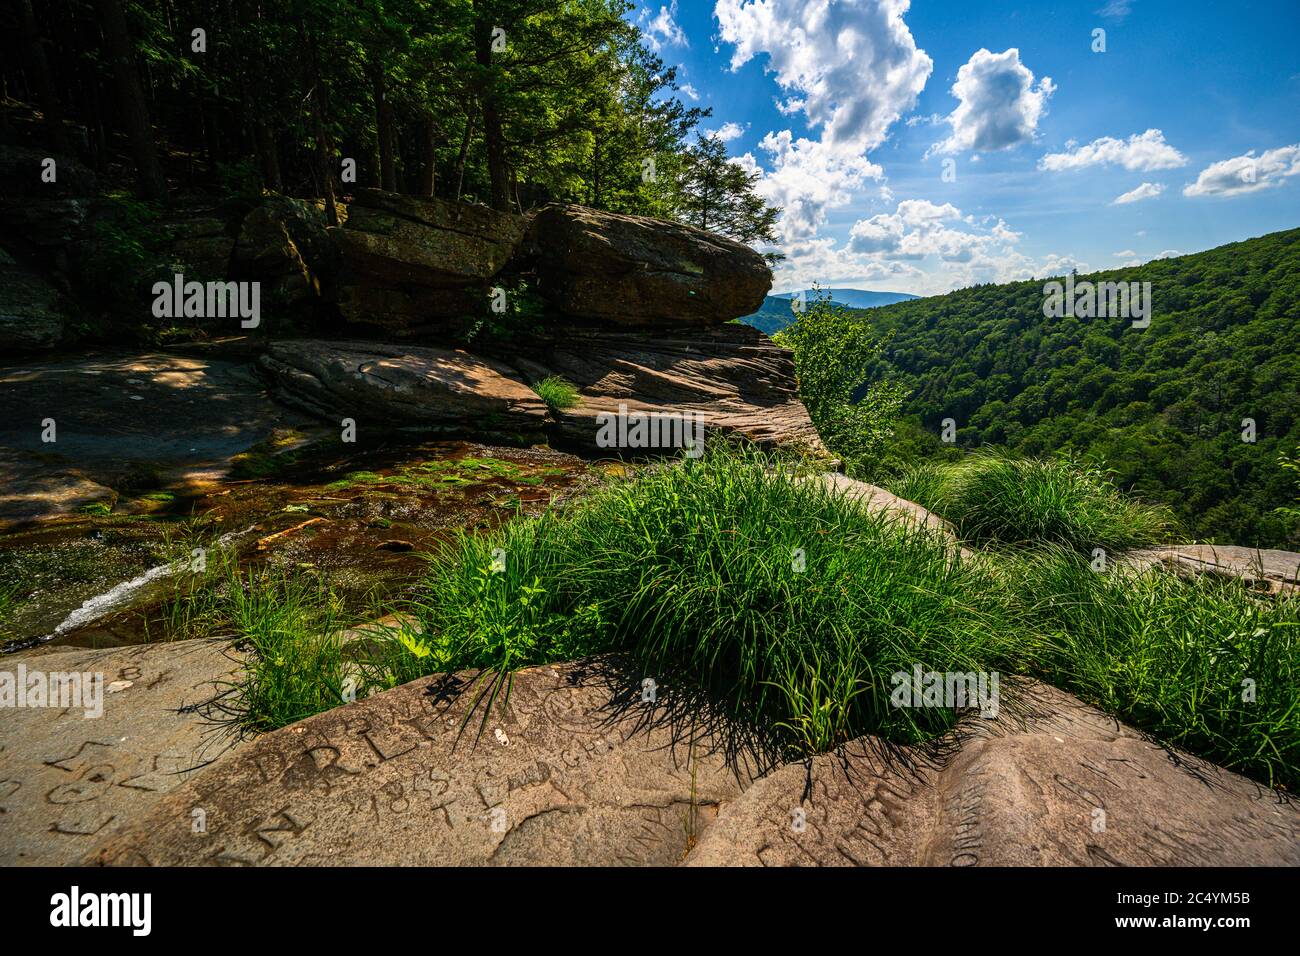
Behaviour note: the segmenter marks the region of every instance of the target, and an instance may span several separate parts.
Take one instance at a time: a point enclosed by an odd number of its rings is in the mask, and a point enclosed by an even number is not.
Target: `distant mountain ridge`
[[[915,299],[919,296],[905,293],[837,288],[816,290],[810,289],[802,290],[809,301],[817,294],[828,295],[833,303],[855,309],[872,308]],[[800,292],[792,291],[767,296],[759,311],[740,320],[770,335],[789,325],[794,320],[790,300]]]

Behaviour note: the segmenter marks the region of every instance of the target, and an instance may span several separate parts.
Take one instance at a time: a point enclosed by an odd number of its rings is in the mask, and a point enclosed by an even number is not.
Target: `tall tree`
[[[159,202],[165,201],[167,196],[166,182],[159,161],[153,135],[148,106],[138,78],[132,42],[120,0],[96,0],[107,58],[111,65],[116,87],[118,111],[126,129],[136,167],[141,192],[146,198]]]
[[[684,221],[746,243],[776,241],[775,222],[779,210],[768,205],[753,189],[761,174],[747,171],[728,157],[725,143],[718,137],[699,134],[695,145],[688,150],[684,158],[684,168],[678,180],[676,204],[678,215]]]

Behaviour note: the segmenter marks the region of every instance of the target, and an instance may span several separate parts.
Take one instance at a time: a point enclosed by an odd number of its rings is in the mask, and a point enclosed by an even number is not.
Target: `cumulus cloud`
[[[918,48],[903,18],[911,0],[882,0],[860,3],[808,3],[803,0],[717,0],[715,11],[721,40],[732,45],[731,68],[736,69],[765,53],[765,66],[783,92],[776,106],[785,115],[803,114],[813,135],[797,137],[790,130],[770,131],[759,144],[767,166],[755,188],[766,201],[784,209],[777,228],[785,242],[810,239],[825,222],[827,210],[847,205],[868,180],[880,181],[884,172],[865,155],[886,140],[890,127],[913,107],[932,70],[932,59]]]
[[[1243,155],[1214,163],[1202,170],[1194,183],[1187,185],[1183,190],[1183,195],[1190,197],[1213,196],[1232,197],[1283,185],[1283,179],[1300,174],[1300,143],[1265,151],[1257,157],[1252,150]]]
[[[970,150],[988,152],[1012,148],[1021,143],[1032,141],[1048,100],[1056,87],[1046,75],[1035,85],[1033,72],[1021,62],[1019,50],[1015,47],[996,54],[981,47],[960,69],[951,91],[960,104],[945,120],[951,127],[951,135],[931,148],[932,152],[950,153]]]
[[[795,99],[787,103],[792,112],[796,101],[812,127],[821,127],[825,142],[861,153],[882,143],[891,125],[913,107],[930,74],[933,60],[918,47],[903,19],[911,0],[880,0],[868,3],[809,3],[804,0],[717,0],[715,11],[721,39],[734,46],[730,64],[733,71],[762,53],[768,56],[766,68],[775,74],[778,85]]]
[[[854,252],[876,256],[885,260],[920,260],[933,255],[945,262],[972,262],[977,255],[988,253],[994,246],[1013,244],[1020,237],[999,220],[995,230],[983,232],[954,227],[953,223],[963,222],[960,211],[950,203],[938,204],[925,200],[904,200],[898,204],[894,212],[878,214],[858,221],[851,227],[848,246]]]
[[[812,238],[787,244],[783,249],[787,257],[775,267],[774,288],[800,289],[809,288],[815,283],[824,287],[838,285],[861,288],[887,286],[901,292],[925,287],[928,276],[910,263],[876,259],[856,253],[828,238]]]
[[[1167,143],[1161,130],[1149,129],[1141,134],[1134,134],[1123,140],[1112,137],[1101,137],[1086,145],[1069,148],[1065,152],[1046,154],[1038,163],[1039,169],[1051,171],[1071,170],[1097,165],[1118,165],[1130,171],[1146,171],[1181,167],[1187,163],[1187,157]]]
[[[1112,201],[1113,205],[1133,203],[1145,199],[1157,197],[1164,191],[1164,184],[1144,182],[1137,187],[1119,196]]]
[[[706,136],[717,139],[723,142],[729,142],[742,136],[747,129],[749,124],[742,126],[736,122],[725,122],[719,129],[709,129],[704,132]]]
[[[768,132],[758,145],[767,155],[767,169],[763,171],[752,154],[746,154],[738,159],[749,170],[763,173],[755,185],[756,191],[770,204],[783,209],[779,229],[784,241],[812,237],[826,220],[826,209],[847,205],[867,180],[879,181],[883,176],[883,169],[862,155],[837,149],[825,142],[793,137],[790,131]]]
[[[652,14],[652,8],[648,6],[641,11],[639,18],[640,28],[649,46],[657,52],[668,46],[689,47],[685,34],[677,22],[677,0],[671,0],[669,6],[660,6],[657,13]]]
[[[689,83],[684,83],[679,86],[680,91],[694,101],[698,101],[700,98],[699,93],[693,85]]]

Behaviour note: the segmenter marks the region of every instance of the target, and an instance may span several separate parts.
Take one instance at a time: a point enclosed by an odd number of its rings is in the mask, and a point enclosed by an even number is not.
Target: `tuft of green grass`
[[[1060,458],[1045,460],[1015,458],[997,449],[984,449],[953,463],[922,463],[891,484],[890,491],[930,509],[952,523],[962,538],[975,543],[1026,544],[1056,544],[1087,554],[1098,548],[1114,553],[1164,541],[1173,529],[1173,517],[1167,509],[1128,499],[1116,489],[1103,469]]]
[[[578,389],[571,383],[559,376],[552,375],[545,378],[533,385],[533,389],[542,399],[552,412],[561,411],[576,406],[580,401]]]
[[[244,728],[258,732],[274,729],[345,703],[348,689],[363,685],[357,666],[348,662],[346,632],[356,619],[346,611],[341,598],[324,579],[296,570],[269,568],[241,569],[236,555],[221,549],[211,549],[203,571],[178,574],[169,599],[164,602],[159,620],[163,639],[224,638],[246,651],[242,675],[221,707]]]
[[[1300,599],[1262,600],[1239,580],[1204,578],[1190,581],[1157,568],[1140,572],[1120,564],[1100,573],[1087,560],[1065,549],[1048,548],[1006,561],[1007,588],[1025,608],[1029,637],[1021,653],[1024,670],[1175,746],[1262,781],[1294,791],[1300,786]]]
[[[434,556],[414,610],[428,651],[419,656],[396,644],[384,665],[395,684],[438,671],[480,667],[505,673],[521,666],[609,651],[623,652],[660,685],[690,682],[734,716],[757,726],[796,753],[820,752],[866,732],[902,742],[920,741],[950,728],[957,717],[951,710],[892,707],[890,675],[921,665],[924,671],[975,672],[992,668],[1007,633],[984,574],[966,564],[940,536],[879,513],[870,513],[816,483],[792,481],[787,468],[751,451],[714,447],[706,457],[648,471],[635,480],[614,482],[562,512],[514,521],[493,534],[456,537]]]

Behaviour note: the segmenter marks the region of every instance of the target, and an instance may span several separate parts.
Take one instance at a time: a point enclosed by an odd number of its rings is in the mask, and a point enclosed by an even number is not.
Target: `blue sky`
[[[1300,224],[1300,1],[1234,3],[1161,0],[1103,0],[969,3],[949,0],[671,0],[641,4],[631,15],[666,62],[678,64],[683,101],[714,109],[702,126],[723,137],[736,160],[762,174],[758,189],[782,209],[780,249],[789,257],[777,270],[775,289],[784,291],[813,283],[931,294],[971,284],[1113,267],[1207,248]]]

